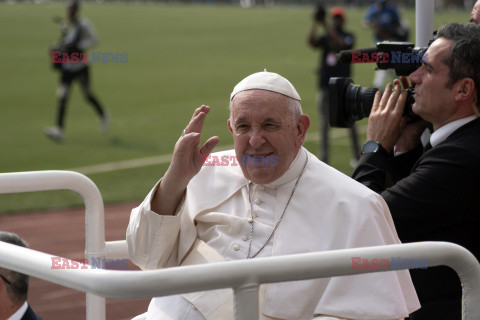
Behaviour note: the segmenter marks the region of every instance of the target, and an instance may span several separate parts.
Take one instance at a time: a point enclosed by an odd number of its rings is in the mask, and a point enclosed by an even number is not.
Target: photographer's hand
[[[418,146],[421,142],[420,138],[422,134],[427,126],[427,122],[423,120],[421,120],[411,123],[407,123],[403,129],[401,134],[395,146],[395,152],[403,153],[411,150]]]
[[[320,6],[313,12],[312,17],[312,22],[313,22],[309,33],[308,40],[309,45],[313,47],[317,47],[319,44],[319,42],[317,34],[317,28],[318,26],[322,26],[323,28],[327,28],[325,21],[325,12],[324,7]]]
[[[390,153],[393,151],[393,147],[396,145],[406,124],[407,119],[402,116],[405,103],[407,97],[407,93],[405,89],[401,89],[400,81],[396,79],[394,83],[395,90],[392,91],[393,87],[392,84],[388,84],[385,89],[383,95],[379,92],[376,93],[374,101],[367,125],[367,140],[373,140],[377,142],[386,150]]]
[[[317,29],[320,24],[317,20],[313,19],[313,22],[307,40],[309,45],[313,47],[317,47],[319,44],[319,40],[317,32]]]

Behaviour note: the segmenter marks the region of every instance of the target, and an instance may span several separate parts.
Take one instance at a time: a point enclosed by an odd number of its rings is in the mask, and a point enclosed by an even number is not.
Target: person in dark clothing
[[[324,10],[321,6],[316,9],[314,16],[313,24],[309,34],[308,41],[309,45],[322,51],[320,58],[320,66],[318,72],[318,92],[316,102],[319,115],[321,135],[320,140],[321,149],[320,158],[325,163],[329,163],[329,107],[328,82],[331,77],[349,77],[351,73],[350,64],[342,64],[337,61],[336,55],[339,51],[351,49],[354,44],[354,35],[344,30],[345,14],[344,10],[339,7],[332,8],[330,12],[333,22],[331,26],[326,23]],[[355,125],[350,129],[352,144],[352,153],[355,162],[358,158],[359,154],[358,137]],[[318,35],[317,30],[320,25],[324,28],[326,34]]]
[[[367,137],[358,166],[352,177],[382,195],[389,207],[401,242],[434,241],[446,241],[458,244],[468,249],[479,259],[480,255],[480,239],[477,234],[480,229],[480,203],[477,198],[480,193],[480,168],[480,126],[478,89],[480,85],[480,25],[449,23],[438,29],[437,38],[427,50],[428,59],[408,77],[415,87],[413,112],[426,121],[408,122],[407,118],[402,116],[407,94],[401,87],[399,79],[394,81],[395,91],[389,83],[384,93],[377,92],[368,122]],[[446,319],[460,320],[462,290],[458,276],[448,267],[436,267],[423,270],[410,270],[422,308],[410,316],[414,320]],[[419,137],[427,125],[426,120],[431,124],[433,131],[429,141],[424,148]],[[406,77],[403,81],[404,87],[408,85]]]
[[[45,133],[48,137],[57,142],[61,142],[65,139],[64,126],[64,120],[66,111],[68,95],[73,81],[78,80],[83,94],[86,99],[92,106],[100,118],[100,131],[107,131],[109,123],[109,117],[107,111],[103,108],[98,100],[92,92],[90,87],[89,68],[86,50],[97,43],[97,38],[93,28],[86,18],[78,19],[79,2],[75,0],[71,0],[67,5],[67,11],[68,23],[62,26],[62,38],[59,44],[55,46],[56,48],[51,50],[53,66],[61,71],[60,83],[57,89],[58,103],[56,126],[45,129]]]
[[[13,319],[28,320],[41,320],[41,318],[37,316],[27,302],[29,280],[29,276],[21,273],[2,268],[0,268],[0,320],[9,320]],[[28,247],[24,240],[14,233],[0,231],[0,241],[23,247]]]

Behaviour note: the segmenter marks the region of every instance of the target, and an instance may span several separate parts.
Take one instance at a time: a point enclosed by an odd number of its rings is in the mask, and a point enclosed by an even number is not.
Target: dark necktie
[[[424,153],[431,149],[432,147],[432,146],[430,142],[430,141],[424,146],[423,150],[423,154]]]

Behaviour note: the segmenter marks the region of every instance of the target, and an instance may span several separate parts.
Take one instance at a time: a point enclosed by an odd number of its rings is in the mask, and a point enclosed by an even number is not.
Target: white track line
[[[150,157],[136,159],[120,161],[102,164],[82,167],[70,169],[71,171],[75,171],[84,174],[89,174],[102,173],[126,169],[169,163],[172,157],[172,153]],[[333,130],[331,133],[331,139],[336,139],[346,137],[348,133],[346,130]],[[319,141],[319,135],[318,131],[313,133],[307,133],[305,140],[305,142]],[[233,149],[233,144],[228,146],[219,146],[215,148],[215,151],[219,151]],[[359,128],[359,133],[364,133],[367,128],[363,126]]]

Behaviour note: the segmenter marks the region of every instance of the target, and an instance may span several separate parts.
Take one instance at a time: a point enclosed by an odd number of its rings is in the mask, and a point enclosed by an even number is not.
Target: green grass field
[[[75,86],[70,96],[67,118],[66,142],[56,145],[42,134],[45,127],[53,124],[56,110],[56,89],[58,74],[51,69],[46,48],[58,39],[59,30],[52,20],[53,15],[64,15],[64,6],[60,4],[29,4],[9,5],[0,3],[1,52],[0,69],[1,147],[0,172],[42,170],[64,170],[111,162],[156,156],[170,153],[176,140],[196,107],[207,103],[212,107],[203,136],[219,135],[224,146],[234,144],[226,126],[228,114],[228,97],[234,85],[246,75],[265,69],[285,75],[296,87],[302,97],[302,107],[312,120],[311,132],[318,132],[318,119],[314,103],[318,53],[306,46],[312,8],[306,7],[255,8],[249,9],[225,6],[126,4],[85,4],[80,12],[94,24],[100,40],[99,45],[92,50],[114,53],[128,52],[128,63],[95,64],[91,69],[92,83],[99,98],[111,112],[111,128],[108,133],[99,133],[97,117],[81,96],[79,88]],[[140,201],[166,169],[168,164],[155,165],[88,175],[98,186],[106,203]],[[0,214],[30,210],[49,209],[82,205],[82,199],[69,190],[28,194],[0,195]],[[346,130],[333,129],[339,137],[332,140],[332,165],[347,174],[351,174],[350,149]],[[347,29],[356,32],[358,48],[371,46],[371,33],[359,26],[365,9],[348,9]],[[369,87],[373,74],[373,65],[358,65],[354,66],[354,81]],[[435,16],[436,27],[447,21],[466,21],[470,14],[466,12],[446,12]],[[404,18],[409,22],[414,37],[414,11],[403,11]],[[305,144],[312,153],[318,154],[318,141],[313,140]]]

